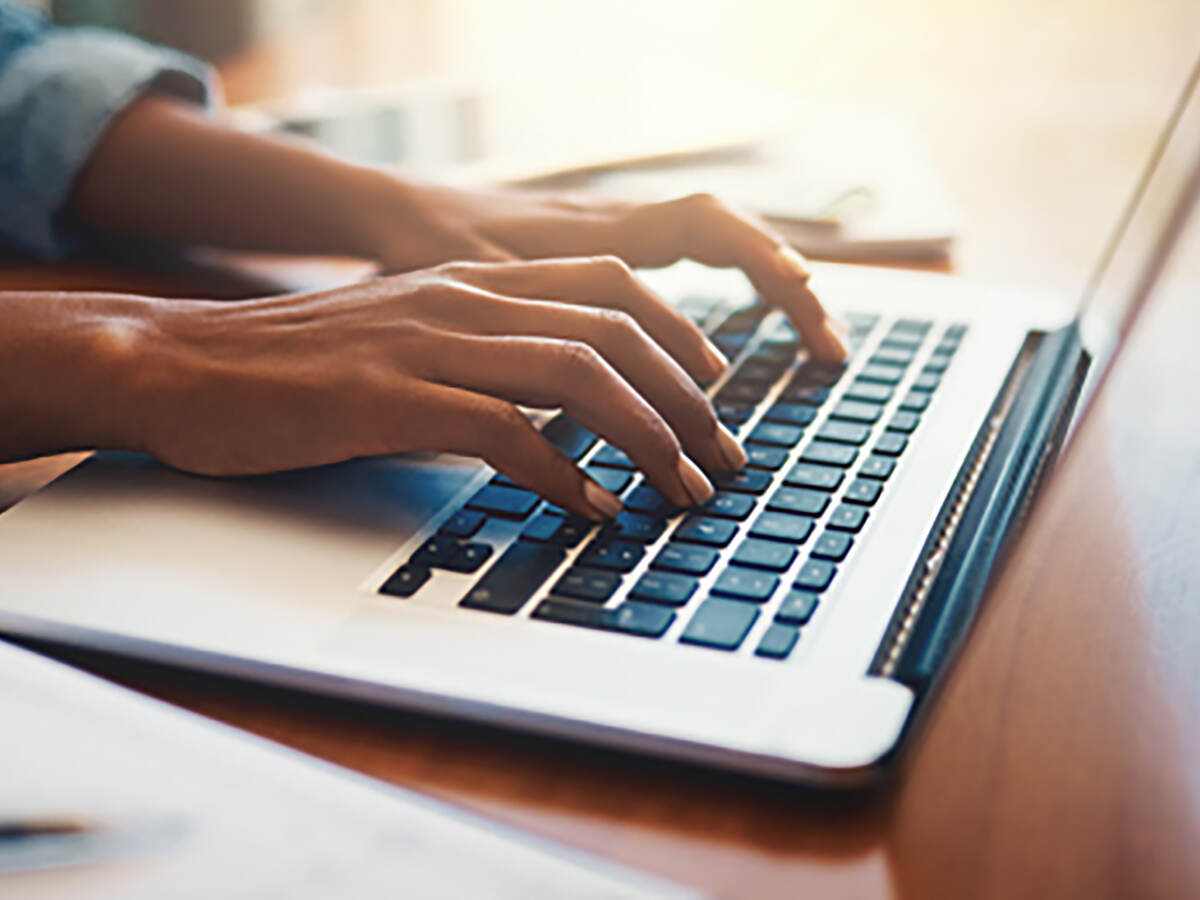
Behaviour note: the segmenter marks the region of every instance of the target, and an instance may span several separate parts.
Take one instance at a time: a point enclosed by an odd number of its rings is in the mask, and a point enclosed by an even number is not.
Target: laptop
[[[708,388],[721,418],[744,442],[750,465],[717,480],[718,493],[700,509],[676,510],[644,482],[625,456],[560,413],[545,421],[545,435],[623,499],[624,513],[604,527],[574,519],[472,460],[446,456],[379,458],[263,478],[219,480],[188,476],[133,454],[100,454],[0,518],[0,630],[15,637],[42,640],[788,780],[833,785],[859,784],[885,770],[969,629],[993,570],[1151,289],[1194,201],[1200,177],[1200,106],[1195,68],[1080,300],[1040,296],[951,277],[832,265],[817,268],[814,289],[851,327],[852,357],[843,368],[815,365],[781,316],[757,302],[740,275],[685,265],[646,275],[648,282],[679,302],[733,360],[730,372]]]

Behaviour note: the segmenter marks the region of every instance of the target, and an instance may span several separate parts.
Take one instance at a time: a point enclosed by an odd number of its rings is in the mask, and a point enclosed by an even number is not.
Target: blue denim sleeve
[[[208,107],[213,102],[215,87],[210,69],[185,54],[153,46],[119,33],[87,28],[55,28],[33,14],[0,1],[0,244],[38,256],[58,259],[80,244],[81,238],[59,220],[75,180],[112,118],[136,97],[150,89]]]

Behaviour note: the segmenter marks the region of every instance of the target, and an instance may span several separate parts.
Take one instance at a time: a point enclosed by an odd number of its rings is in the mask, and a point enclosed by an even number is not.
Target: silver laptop
[[[448,457],[374,459],[264,478],[223,481],[183,475],[137,455],[101,454],[0,518],[0,627],[5,633],[787,779],[842,784],[860,782],[885,767],[968,629],[997,559],[1146,296],[1193,203],[1200,171],[1200,100],[1196,69],[1080,301],[1066,302],[947,277],[833,266],[818,268],[816,292],[852,326],[853,356],[844,369],[809,362],[786,321],[757,303],[739,275],[683,265],[645,276],[704,326],[735,364],[710,390],[720,416],[743,439],[751,464],[718,481],[719,493],[701,509],[677,511],[643,481],[624,455],[560,414],[548,418],[545,434],[624,499],[623,515],[603,528],[571,518],[474,461]]]

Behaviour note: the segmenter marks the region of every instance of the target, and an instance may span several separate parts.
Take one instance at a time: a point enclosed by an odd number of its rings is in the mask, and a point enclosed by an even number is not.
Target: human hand
[[[742,268],[758,292],[788,315],[816,360],[839,363],[847,354],[839,330],[808,286],[809,272],[803,257],[754,218],[734,212],[709,195],[699,194],[663,203],[635,204],[582,194],[570,195],[499,189],[465,189],[392,180],[389,187],[380,187],[362,213],[373,221],[364,231],[374,235],[375,255],[389,271],[404,271],[459,259],[490,261],[612,254],[634,267],[660,267],[685,257],[713,266]]]
[[[724,366],[707,340],[692,323],[645,288],[619,259],[603,257],[508,263],[456,263],[320,293],[229,303],[184,300],[158,304],[131,357],[138,370],[134,434],[127,442],[182,470],[221,476],[254,474],[403,451],[448,451],[481,457],[502,473],[571,511],[595,519],[614,516],[621,503],[542,437],[514,404],[564,409],[580,423],[628,453],[654,487],[681,508],[707,501],[714,489],[702,471],[739,469],[747,459],[692,378],[710,379]]]

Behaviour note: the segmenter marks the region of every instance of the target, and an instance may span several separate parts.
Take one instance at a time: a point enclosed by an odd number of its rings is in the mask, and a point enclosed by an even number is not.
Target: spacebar
[[[565,558],[565,550],[556,546],[518,540],[507,549],[477,583],[460,601],[460,606],[511,615],[518,611],[550,576]]]

